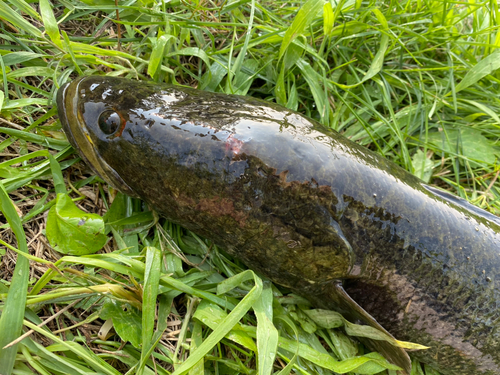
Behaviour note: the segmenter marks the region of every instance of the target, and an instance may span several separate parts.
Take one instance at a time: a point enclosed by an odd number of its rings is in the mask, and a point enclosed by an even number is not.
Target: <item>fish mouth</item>
[[[128,195],[134,197],[138,197],[134,191],[102,157],[99,153],[95,146],[90,133],[79,110],[79,101],[80,85],[87,77],[83,77],[69,83],[66,83],[58,89],[56,101],[59,115],[63,130],[69,142],[82,158],[99,177],[115,188]]]

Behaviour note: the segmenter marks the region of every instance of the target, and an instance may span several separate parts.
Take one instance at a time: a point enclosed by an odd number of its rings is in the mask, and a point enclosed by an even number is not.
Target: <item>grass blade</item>
[[[116,370],[109,364],[95,354],[91,351],[83,346],[81,346],[77,343],[72,341],[64,341],[54,334],[50,333],[34,324],[24,319],[24,325],[33,330],[49,338],[72,352],[81,358],[90,366],[96,371],[109,375],[119,375],[120,373]]]
[[[42,34],[40,30],[29,22],[25,20],[22,16],[9,7],[3,0],[0,4],[0,19],[2,19],[6,22],[11,24],[18,28],[27,32],[38,38],[42,38]]]
[[[147,73],[152,77],[154,77],[162,63],[164,58],[164,52],[166,43],[174,36],[170,35],[162,34],[160,31],[158,35],[154,42]]]
[[[282,58],[288,47],[298,36],[302,34],[315,18],[320,10],[323,8],[324,2],[323,0],[308,0],[300,9],[297,13],[293,22],[291,26],[287,30],[284,35],[280,50],[279,52],[278,59]]]
[[[17,260],[6,301],[0,319],[0,374],[5,375],[10,375],[14,366],[15,358],[17,350],[17,345],[4,349],[4,347],[20,335],[24,317],[24,312],[26,304],[27,291],[29,274],[29,262],[26,257],[18,255]],[[0,196],[1,210],[6,218],[16,237],[20,251],[24,253],[28,253],[26,238],[21,222],[13,203],[9,197],[2,183],[0,181]]]
[[[257,337],[258,359],[258,375],[268,375],[272,373],[274,363],[277,350],[279,334],[273,323],[273,317],[272,300],[273,298],[271,286],[266,284],[259,299],[256,302],[253,307],[257,320]]]
[[[483,78],[500,68],[500,52],[496,51],[486,57],[470,69],[462,80],[455,88],[456,93],[474,84]]]
[[[148,356],[151,351],[152,340],[155,321],[156,305],[161,269],[161,252],[159,249],[152,247],[145,248],[146,256],[143,293],[142,308],[142,342],[141,361],[137,373],[142,375]]]
[[[59,31],[55,17],[53,12],[53,8],[49,1],[50,0],[39,0],[41,16],[45,27],[45,31],[49,36],[52,41],[60,48],[63,48],[61,39]]]
[[[250,271],[255,281],[255,286],[250,291],[232,311],[227,317],[196,350],[195,352],[190,355],[188,359],[181,364],[171,375],[180,375],[185,373],[193,367],[236,325],[256,301],[260,297],[263,287],[261,279],[256,276],[252,271]]]

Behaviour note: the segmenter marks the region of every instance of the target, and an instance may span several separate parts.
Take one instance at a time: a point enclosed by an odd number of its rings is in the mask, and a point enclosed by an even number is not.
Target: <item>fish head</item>
[[[180,94],[174,89],[170,90],[159,90],[156,84],[111,77],[95,76],[90,76],[77,79],[62,86],[57,93],[57,101],[58,111],[63,130],[71,144],[94,172],[111,185],[124,193],[134,197],[140,197],[133,187],[134,177],[124,171],[125,165],[128,170],[135,168],[140,172],[141,162],[144,158],[144,150],[139,143],[150,144],[152,136],[145,134],[148,122],[155,122],[154,116],[150,112],[155,112],[158,108],[176,100]],[[137,173],[135,179],[142,177],[141,173]]]

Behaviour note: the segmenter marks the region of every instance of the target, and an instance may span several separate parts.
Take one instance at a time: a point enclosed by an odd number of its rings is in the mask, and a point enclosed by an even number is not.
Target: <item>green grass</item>
[[[287,295],[208,242],[177,226],[158,219],[134,200],[115,193],[87,170],[69,148],[57,120],[54,96],[59,85],[80,75],[103,74],[193,86],[200,89],[260,97],[300,111],[390,159],[431,184],[448,190],[495,214],[500,214],[499,154],[500,118],[500,13],[496,1],[475,2],[414,0],[377,2],[356,0],[291,2],[277,1],[125,1],[93,0],[78,1],[10,0],[0,3],[0,155],[0,203],[3,214],[0,278],[0,374],[86,374],[90,373],[189,374],[329,374],[338,372],[395,374],[379,356],[363,356],[365,349],[338,330],[320,328],[308,314],[302,299]],[[56,193],[70,195],[79,209],[104,215],[105,232],[113,239],[97,254],[59,254],[49,247],[44,232],[47,212],[62,218],[65,212],[56,203]],[[20,335],[22,327],[36,331],[9,349],[1,349]],[[416,374],[437,375],[432,369],[414,366]]]

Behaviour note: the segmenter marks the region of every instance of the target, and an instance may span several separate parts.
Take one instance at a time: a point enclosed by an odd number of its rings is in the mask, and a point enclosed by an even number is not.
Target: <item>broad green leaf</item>
[[[493,165],[500,156],[500,150],[492,145],[491,141],[484,137],[479,130],[471,128],[463,128],[461,129],[455,129],[447,130],[447,132],[433,132],[428,134],[428,142],[432,143],[444,151],[453,155],[457,155],[457,144],[459,148],[459,153],[471,161],[471,165],[478,165],[474,160],[481,161],[488,164]]]
[[[47,220],[46,235],[51,245],[55,250],[64,254],[77,255],[85,255],[94,253],[100,250],[105,244],[108,238],[104,233],[104,221],[99,215],[87,213],[81,210],[76,206],[68,195],[64,194],[58,194],[56,204],[50,209]]]
[[[480,61],[470,69],[462,80],[455,88],[456,93],[476,83],[481,79],[494,72],[500,68],[500,51],[496,50],[495,51]]]
[[[304,33],[305,29],[309,26],[316,17],[319,11],[323,8],[325,1],[323,0],[309,0],[305,2],[297,13],[292,24],[285,33],[280,49],[278,58],[281,59],[289,45],[293,42],[295,38]]]
[[[142,332],[141,316],[137,310],[129,304],[110,298],[109,297],[104,304],[100,313],[100,317],[105,320],[112,319],[115,330],[122,340],[129,342],[137,349],[141,349],[141,330]]]

